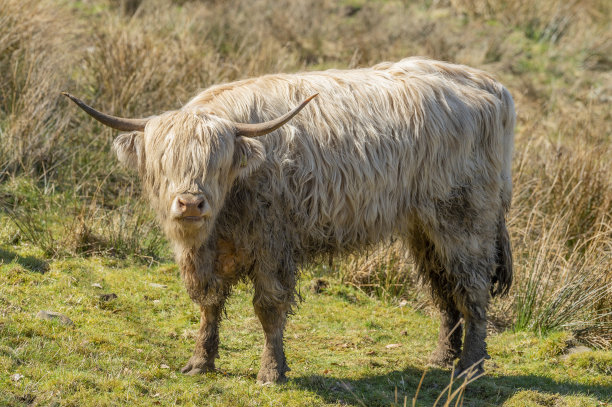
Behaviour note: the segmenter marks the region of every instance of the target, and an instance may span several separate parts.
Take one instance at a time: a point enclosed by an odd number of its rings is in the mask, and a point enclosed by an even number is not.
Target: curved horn
[[[144,131],[145,126],[149,119],[129,119],[113,116],[100,112],[84,103],[83,101],[66,92],[62,92],[63,95],[69,98],[83,110],[91,116],[103,124],[118,130],[125,131]]]
[[[318,93],[308,98],[298,106],[287,113],[273,120],[261,123],[254,124],[234,123],[236,130],[236,136],[255,137],[267,134],[277,129],[286,123],[304,108],[312,99],[318,95]]]

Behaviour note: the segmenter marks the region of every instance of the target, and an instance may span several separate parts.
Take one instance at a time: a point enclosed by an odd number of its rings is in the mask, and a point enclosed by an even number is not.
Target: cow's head
[[[272,121],[256,124],[237,123],[203,112],[181,110],[168,112],[146,119],[126,119],[108,115],[94,109],[72,95],[63,93],[91,116],[102,123],[113,128],[129,132],[116,137],[114,147],[120,162],[131,168],[137,169],[143,183],[143,188],[159,218],[165,232],[171,240],[182,245],[199,246],[210,233],[216,217],[223,205],[226,195],[237,178],[246,177],[265,160],[265,147],[256,137],[270,133],[286,123],[302,109],[316,94],[307,99],[303,103],[284,115]]]

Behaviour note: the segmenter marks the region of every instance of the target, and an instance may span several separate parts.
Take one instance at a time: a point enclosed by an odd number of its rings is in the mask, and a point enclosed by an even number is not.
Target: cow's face
[[[114,142],[114,147],[120,162],[131,168],[137,168],[142,180],[145,193],[158,216],[165,232],[172,241],[183,245],[200,246],[210,233],[215,219],[223,205],[227,194],[235,180],[240,177],[246,177],[262,163],[265,157],[265,150],[262,143],[256,139],[236,135],[236,127],[232,122],[204,113],[178,111],[165,113],[150,120],[143,131],[120,135]]]
[[[200,111],[185,110],[169,112],[147,119],[128,119],[112,116],[96,110],[70,94],[63,93],[86,112],[100,122],[116,129],[133,132],[121,135],[114,141],[114,147],[120,161],[129,168],[137,169],[142,179],[144,189],[163,226],[164,231],[173,242],[182,246],[198,247],[205,242],[211,231],[216,218],[234,181],[240,177],[245,177],[262,164],[265,157],[265,150],[262,143],[254,138],[270,133],[289,121],[314,98],[316,94],[307,99],[300,105],[280,117],[264,123],[252,124],[237,123]]]

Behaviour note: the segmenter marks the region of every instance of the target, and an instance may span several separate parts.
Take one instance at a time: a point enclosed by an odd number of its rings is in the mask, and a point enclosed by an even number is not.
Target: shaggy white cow
[[[173,247],[190,297],[201,306],[201,324],[193,356],[182,371],[191,374],[213,370],[218,351],[218,328],[222,309],[233,285],[241,278],[251,279],[255,289],[253,304],[266,334],[259,382],[283,381],[288,370],[283,349],[283,335],[287,314],[295,303],[298,267],[325,254],[355,251],[397,235],[409,246],[442,314],[439,342],[431,361],[446,366],[459,356],[459,373],[474,364],[479,370],[486,355],[486,310],[490,296],[507,292],[512,281],[512,260],[504,216],[509,207],[512,189],[510,172],[515,115],[512,97],[504,87],[485,72],[463,66],[411,57],[396,63],[384,63],[364,69],[270,75],[212,87],[202,92],[182,108],[147,119],[123,119],[98,112],[73,96],[67,95],[92,116],[111,127],[132,132],[118,136],[114,144],[119,160],[139,172],[144,189]],[[452,330],[463,316],[465,323],[465,340],[461,328]],[[319,96],[305,107],[313,93]]]

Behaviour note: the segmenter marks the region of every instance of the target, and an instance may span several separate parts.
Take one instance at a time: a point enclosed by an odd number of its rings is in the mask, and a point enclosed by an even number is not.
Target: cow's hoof
[[[457,359],[459,355],[449,350],[442,350],[438,349],[432,353],[429,359],[429,365],[445,368],[451,368],[455,359]]]
[[[207,363],[205,359],[193,356],[185,366],[181,369],[181,373],[192,376],[209,372],[213,372],[215,369],[214,364]]]
[[[257,384],[264,385],[286,383],[287,379],[284,373],[282,373],[275,369],[265,369],[261,368],[257,376]]]
[[[461,367],[461,363],[458,364],[453,373],[453,380],[460,379],[472,380],[481,376],[485,373],[482,360],[481,362],[472,365],[467,367]]]

